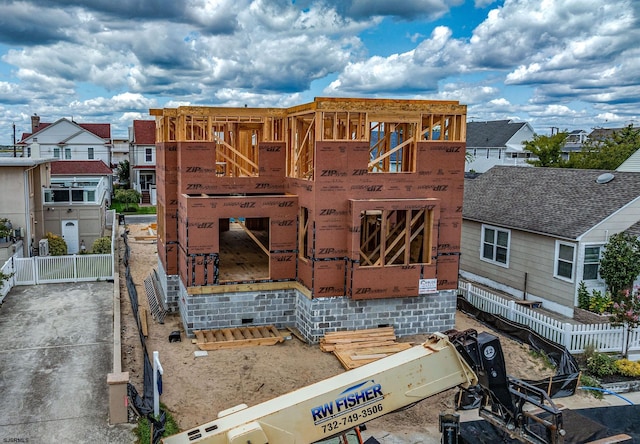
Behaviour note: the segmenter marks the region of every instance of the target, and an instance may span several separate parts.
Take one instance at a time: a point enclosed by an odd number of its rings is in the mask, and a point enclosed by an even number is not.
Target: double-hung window
[[[145,151],[145,162],[150,163],[152,162],[152,149],[150,148],[146,148]]]
[[[584,255],[583,276],[583,280],[594,280],[598,279],[600,256],[601,246],[586,246]]]
[[[482,238],[481,259],[502,266],[508,267],[509,261],[510,230],[501,229],[496,227],[482,225]]]
[[[574,277],[575,249],[575,245],[559,241],[556,241],[555,268],[554,276],[564,280],[573,281]]]
[[[93,160],[94,158],[94,149],[93,147],[89,147],[88,150],[88,158],[89,160]]]

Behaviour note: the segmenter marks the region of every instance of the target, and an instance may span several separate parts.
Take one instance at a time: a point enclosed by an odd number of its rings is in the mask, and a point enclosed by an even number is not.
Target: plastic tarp
[[[485,312],[477,308],[467,301],[464,296],[459,295],[457,299],[457,308],[463,312],[468,314],[494,329],[518,341],[529,345],[533,350],[544,353],[556,367],[556,375],[550,378],[545,378],[541,380],[524,380],[530,384],[541,388],[553,398],[569,397],[575,394],[580,374],[580,369],[575,359],[564,346],[555,343],[541,336],[532,330],[528,326],[511,321],[501,316]]]
[[[130,252],[127,233],[126,232],[122,235],[125,246],[123,261],[125,268],[125,279],[133,314],[135,318],[142,347],[143,353],[143,394],[141,398],[132,384],[128,384],[128,394],[132,404],[139,414],[146,416],[149,421],[153,424],[154,435],[152,440],[152,444],[159,443],[161,437],[164,432],[165,420],[166,416],[164,411],[161,411],[158,419],[153,418],[153,397],[154,393],[153,380],[153,367],[150,360],[146,345],[146,341],[141,328],[140,320],[138,316],[138,297],[136,288],[131,275],[129,266]]]

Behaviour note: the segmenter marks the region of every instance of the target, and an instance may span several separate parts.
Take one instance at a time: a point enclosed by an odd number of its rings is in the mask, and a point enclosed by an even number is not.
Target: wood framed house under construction
[[[150,110],[156,121],[159,267],[168,309],[179,309],[188,334],[197,329],[268,323],[296,327],[309,341],[316,342],[325,331],[394,325],[399,335],[447,329],[453,326],[459,260],[464,178],[466,106],[450,101],[330,98],[316,98],[313,102],[289,108],[248,108],[182,107]]]

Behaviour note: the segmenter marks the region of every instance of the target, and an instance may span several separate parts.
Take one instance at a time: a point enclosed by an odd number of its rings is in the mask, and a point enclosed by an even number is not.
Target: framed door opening
[[[226,219],[220,219],[219,244],[220,257],[219,262],[219,273],[218,278],[220,283],[229,282],[242,282],[269,279],[270,275],[269,263],[270,259],[270,234],[269,229],[271,220],[267,217],[254,218],[235,217]]]

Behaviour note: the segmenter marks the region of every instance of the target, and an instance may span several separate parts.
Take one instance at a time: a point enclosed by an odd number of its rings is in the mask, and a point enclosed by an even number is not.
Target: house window
[[[58,147],[54,147],[53,150],[53,154],[54,158],[60,159],[60,148]]]
[[[70,160],[71,158],[71,148],[67,147],[64,148],[65,158],[66,160]]]
[[[575,245],[557,241],[556,244],[555,277],[571,281],[573,281],[573,273],[575,257]]]
[[[495,227],[487,226],[483,226],[482,235],[482,244],[481,259],[490,262],[503,266],[508,266],[509,258],[510,232],[509,230],[503,230]]]
[[[583,280],[593,280],[598,279],[599,268],[600,258],[600,246],[586,246],[585,249],[583,271]]]
[[[152,149],[150,148],[146,148],[145,151],[145,161],[150,163],[151,161],[152,163]]]
[[[94,149],[93,147],[89,147],[88,150],[88,158],[89,160],[93,160],[94,158]]]

